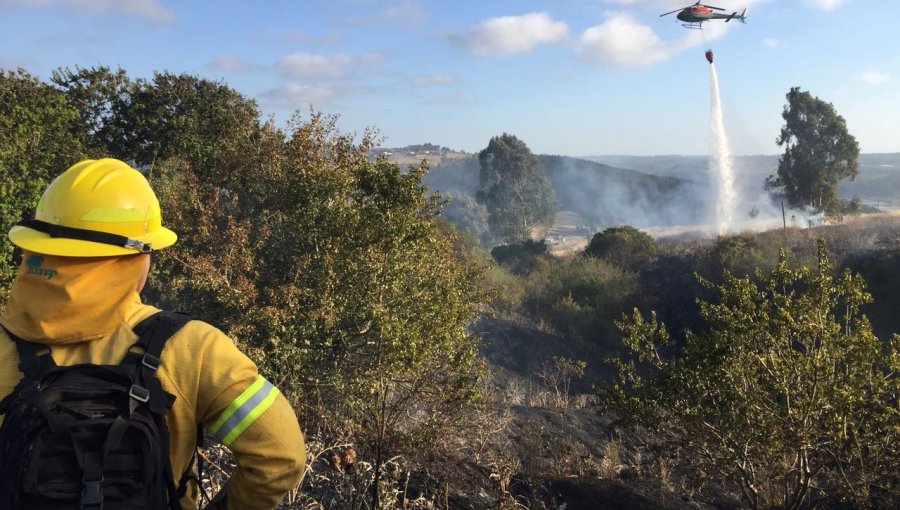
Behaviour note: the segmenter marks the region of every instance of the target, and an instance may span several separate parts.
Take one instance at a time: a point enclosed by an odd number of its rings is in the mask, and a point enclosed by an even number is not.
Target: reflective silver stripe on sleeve
[[[209,429],[223,444],[228,445],[236,438],[264,412],[274,401],[280,392],[274,385],[259,375],[256,380],[227,407]]]

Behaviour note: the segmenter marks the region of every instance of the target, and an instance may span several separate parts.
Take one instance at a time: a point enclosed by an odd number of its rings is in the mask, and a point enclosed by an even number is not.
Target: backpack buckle
[[[102,510],[103,504],[103,495],[102,484],[103,478],[97,480],[82,480],[83,485],[81,493],[80,505],[82,510],[92,509]]]
[[[134,399],[141,403],[145,403],[149,401],[150,395],[150,391],[143,387],[133,383],[129,391],[129,396]]]
[[[152,370],[152,371],[156,371],[159,367],[161,362],[159,358],[148,353],[145,353],[143,356],[141,361],[142,365]]]

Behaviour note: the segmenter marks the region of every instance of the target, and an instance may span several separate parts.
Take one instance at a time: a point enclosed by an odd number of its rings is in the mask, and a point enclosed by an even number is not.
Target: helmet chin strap
[[[17,223],[18,226],[23,226],[46,234],[53,238],[63,238],[93,242],[133,249],[138,253],[150,253],[153,251],[150,243],[145,243],[128,237],[110,233],[77,228],[58,225],[35,219],[26,219]]]

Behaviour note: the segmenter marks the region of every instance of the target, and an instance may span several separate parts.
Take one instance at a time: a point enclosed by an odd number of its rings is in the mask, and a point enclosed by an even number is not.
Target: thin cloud
[[[470,95],[464,94],[455,94],[451,95],[447,95],[429,98],[421,101],[421,104],[432,105],[466,105],[473,104],[477,102],[476,98]]]
[[[250,63],[239,57],[231,55],[225,55],[217,58],[212,62],[210,63],[210,67],[217,70],[224,71],[242,71],[250,69],[252,67]]]
[[[389,59],[387,54],[376,52],[368,52],[358,56],[358,57],[352,60],[354,64],[369,68],[376,68]]]
[[[291,45],[298,45],[333,46],[340,42],[344,37],[342,33],[338,31],[330,31],[320,34],[315,34],[307,31],[301,30],[278,31],[269,29],[262,29],[253,34],[252,39],[259,41],[275,41]]]
[[[414,86],[419,87],[442,86],[458,84],[459,79],[455,76],[447,74],[432,74],[430,75],[423,75],[415,77],[413,81]]]
[[[340,78],[346,74],[346,68],[353,63],[352,57],[342,54],[327,56],[300,52],[283,55],[276,63],[276,67],[283,76],[292,79],[319,78]]]
[[[0,57],[0,70],[4,70],[8,71],[20,68],[27,69],[29,64],[26,60],[22,60],[14,57]]]
[[[80,12],[114,11],[131,13],[157,23],[172,23],[175,19],[175,13],[166,7],[158,0],[0,0],[0,4],[13,4],[39,8],[59,6],[64,6]]]
[[[629,12],[610,13],[602,24],[591,27],[582,33],[576,50],[579,57],[588,62],[619,67],[641,67],[667,60],[682,51],[720,37],[725,33],[726,29],[722,24],[705,27],[702,35],[690,30],[680,39],[672,41],[663,40],[647,25],[640,22]]]
[[[324,85],[293,84],[288,84],[266,91],[261,94],[262,98],[276,105],[293,109],[299,108],[305,106],[311,106],[319,108],[331,102],[336,94],[335,90],[331,87]]]
[[[541,44],[562,42],[567,37],[568,27],[565,22],[553,20],[551,16],[545,12],[527,14],[520,16],[508,16],[491,18],[483,21],[475,28],[464,34],[451,36],[451,40],[455,43],[464,47],[473,54],[479,56],[503,56],[530,51]]]
[[[892,77],[887,74],[871,70],[862,73],[856,77],[856,81],[868,85],[880,85],[892,82]]]
[[[419,2],[412,0],[405,0],[396,4],[390,6],[370,16],[357,17],[352,19],[351,23],[357,25],[364,25],[368,26],[372,25],[395,24],[419,26],[426,22],[426,14],[425,10]]]
[[[762,40],[762,44],[767,47],[771,48],[775,48],[779,46],[780,44],[778,40],[774,38],[765,38]]]
[[[664,11],[668,10],[679,9],[691,5],[693,2],[689,0],[606,0],[606,2],[628,7],[639,7]],[[718,0],[709,2],[700,2],[709,5],[714,5],[722,8],[726,10],[732,9],[740,11],[744,7],[748,7],[754,4],[770,1],[772,0]],[[816,2],[835,1],[840,2],[849,0],[806,0],[812,2]],[[739,10],[735,5],[741,6]]]
[[[840,6],[849,2],[849,0],[806,0],[806,2],[825,11],[829,11],[837,9]]]

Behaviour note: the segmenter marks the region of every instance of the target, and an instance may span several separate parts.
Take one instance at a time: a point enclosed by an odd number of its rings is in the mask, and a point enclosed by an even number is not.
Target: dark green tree
[[[78,111],[82,130],[82,142],[91,157],[117,156],[121,158],[128,157],[121,148],[124,135],[122,121],[123,114],[130,102],[133,94],[141,84],[130,79],[124,69],[113,71],[106,66],[92,68],[58,69],[52,72],[51,82],[64,92],[69,105]]]
[[[697,271],[703,278],[718,284],[723,282],[725,273],[740,277],[753,277],[758,270],[767,271],[771,270],[778,262],[778,248],[768,248],[760,245],[760,236],[748,233],[719,236],[707,252],[702,253],[697,262]]]
[[[631,267],[648,260],[655,255],[657,248],[655,241],[650,235],[629,225],[624,225],[617,227],[610,227],[592,237],[584,252],[587,255],[606,259],[611,262],[627,267]]]
[[[62,93],[21,69],[13,71],[0,72],[0,303],[6,303],[6,293],[15,274],[14,249],[6,234],[12,225],[24,217],[31,216],[44,189],[54,177],[84,156],[80,138],[79,112],[69,104]]]
[[[152,179],[154,163],[176,158],[183,160],[194,170],[200,172],[205,185],[217,187],[239,178],[240,173],[234,171],[234,164],[259,134],[259,113],[255,102],[224,84],[187,74],[175,74],[167,71],[154,73],[152,80],[130,80],[124,70],[112,71],[104,67],[57,71],[53,74],[53,82],[64,91],[70,103],[79,110],[87,138],[84,143],[95,152],[124,159],[148,170]]]
[[[727,275],[724,285],[705,284],[719,296],[717,302],[700,301],[701,315],[710,329],[701,333],[688,332],[685,345],[675,357],[665,355],[672,347],[668,331],[653,313],[648,321],[638,312],[620,322],[624,341],[640,362],[619,361],[619,381],[602,391],[607,409],[621,418],[621,425],[638,425],[650,429],[699,476],[713,476],[736,485],[751,508],[799,509],[837,506],[891,508],[900,503],[899,461],[896,453],[900,447],[900,354],[895,347],[899,337],[882,344],[859,308],[872,300],[861,277],[846,271],[834,277],[824,244],[820,240],[817,269],[790,269],[783,258],[768,276],[758,274],[759,282]]]
[[[496,240],[503,242],[518,242],[532,238],[546,230],[552,225],[557,209],[555,192],[537,158],[522,141],[512,135],[504,134],[492,138],[486,148],[479,153],[480,173],[480,190],[476,198],[487,207],[489,226]]]
[[[777,178],[770,175],[765,184],[770,189],[784,194],[790,204],[796,207],[811,206],[827,213],[837,213],[841,207],[837,194],[837,187],[840,180],[848,178],[852,181],[858,174],[859,144],[849,132],[844,118],[837,114],[832,104],[824,101],[797,87],[792,87],[786,96],[787,100],[782,115],[785,123],[775,143],[786,148],[780,159]]]
[[[159,72],[154,74],[152,82],[144,83],[135,92],[121,120],[126,135],[123,150],[141,165],[147,165],[176,156],[186,161],[197,171],[204,171],[202,177],[215,185],[220,185],[235,173],[230,162],[238,159],[237,154],[246,148],[242,143],[255,135],[259,129],[259,114],[256,103],[223,83],[200,78],[191,75]]]

